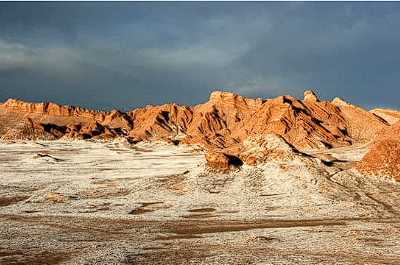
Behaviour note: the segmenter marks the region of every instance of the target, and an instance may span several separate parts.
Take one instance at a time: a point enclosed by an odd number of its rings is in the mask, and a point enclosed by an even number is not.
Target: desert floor
[[[213,173],[205,167],[204,153],[193,147],[175,146],[159,143],[143,143],[132,145],[122,140],[105,142],[76,141],[0,142],[0,264],[268,264],[400,264],[400,184],[392,180],[362,176],[351,166],[369,150],[367,146],[348,147],[324,151],[336,159],[329,165],[311,157],[299,157],[293,160],[272,162],[256,167],[245,166],[228,174]],[[309,150],[308,154],[313,155],[321,151]]]

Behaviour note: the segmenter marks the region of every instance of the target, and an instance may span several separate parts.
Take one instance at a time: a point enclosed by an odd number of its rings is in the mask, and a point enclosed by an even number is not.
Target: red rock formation
[[[238,157],[221,152],[210,152],[205,155],[205,157],[207,162],[206,165],[207,166],[213,171],[224,173],[237,169],[237,167],[241,166],[243,163]]]
[[[304,92],[304,101],[317,102],[318,102],[318,98],[317,97],[313,91],[308,90]]]
[[[137,140],[146,139],[165,139],[169,141],[180,141],[184,143],[199,144],[208,149],[221,149],[228,148],[242,142],[251,135],[275,134],[281,136],[286,141],[298,149],[313,148],[329,148],[333,146],[348,145],[355,141],[368,141],[374,138],[379,130],[388,126],[386,122],[378,116],[356,107],[336,98],[333,102],[320,102],[312,91],[306,91],[304,100],[298,100],[290,96],[281,96],[277,98],[264,101],[260,99],[250,99],[231,93],[218,91],[212,93],[208,102],[192,107],[180,106],[176,104],[167,104],[160,106],[149,106],[126,113],[115,110],[111,112],[98,111],[69,106],[62,106],[52,103],[29,103],[18,100],[11,99],[0,105],[0,111],[25,113],[43,124],[70,127],[65,133],[70,137],[99,136],[95,133],[79,133],[76,129],[72,130],[73,125],[84,127],[88,124],[95,127],[97,123],[108,129],[116,131],[107,135],[128,135]],[[21,122],[16,120],[14,126]]]
[[[64,137],[76,139],[106,139],[115,138],[118,134],[115,130],[108,127],[104,126],[97,122],[93,123],[88,123],[81,125],[82,124],[68,125],[66,129]]]
[[[44,140],[55,140],[56,138],[54,135],[49,132],[46,132],[43,126],[38,122],[37,121],[30,118],[26,117],[21,122],[5,133],[2,137],[3,140],[39,140],[37,139]]]
[[[312,148],[328,148],[332,146],[348,145],[350,140],[347,134],[347,129],[345,125],[345,120],[339,111],[330,102],[319,102],[317,99],[300,101],[290,96],[280,96],[280,97],[266,101],[260,109],[244,125],[244,130],[250,134],[274,134],[282,136],[285,140],[299,149]]]
[[[383,119],[390,125],[392,125],[400,121],[400,112],[395,110],[385,109],[374,109],[369,112],[372,113],[378,116]]]
[[[91,110],[67,105],[68,106],[61,106],[57,104],[53,103],[44,102],[40,103],[30,103],[26,102],[16,99],[8,99],[5,103],[0,104],[0,108],[38,115],[45,115],[63,117],[69,117],[80,118],[92,121],[98,121],[100,122],[104,120],[106,113],[102,111]]]
[[[198,105],[193,108],[193,119],[186,132],[187,136],[183,141],[187,143],[200,143],[209,148],[225,148],[241,142],[248,134],[244,132],[243,127],[244,123],[262,106],[262,99],[250,99],[227,92],[213,92],[210,97],[210,101],[203,104]]]
[[[131,130],[133,128],[133,124],[132,120],[129,116],[129,115],[118,110],[113,110],[105,116],[103,120],[99,121],[102,125],[107,126],[113,128],[120,128],[127,131]]]
[[[149,105],[142,109],[136,109],[128,114],[134,124],[133,130],[129,132],[129,136],[141,139],[156,137],[163,137],[167,139],[178,138],[186,132],[188,124],[192,121],[193,115],[192,108],[176,105],[178,104],[167,104],[160,106],[151,106]]]
[[[358,170],[366,174],[373,174],[379,176],[384,176],[391,177],[400,182],[400,122],[397,123],[384,130],[380,131],[380,135],[374,142],[370,150],[356,166]]]
[[[303,102],[289,96],[283,96],[263,102],[262,99],[250,99],[227,92],[213,92],[209,101],[191,108],[179,106],[175,104],[168,104],[156,107],[148,106],[143,109],[136,109],[130,115],[134,123],[134,128],[129,135],[144,139],[155,137],[162,137],[172,139],[181,139],[183,143],[195,143],[200,144],[207,148],[226,148],[241,142],[250,135],[267,134],[275,134],[280,135],[288,142],[300,149],[307,148],[319,148],[345,145],[349,145],[352,139],[347,132],[347,121],[340,111],[340,109],[330,102],[320,102],[312,92],[308,91]]]
[[[80,133],[73,125],[84,127],[88,124],[93,127],[97,123],[116,132],[107,135],[128,135],[136,140],[147,139],[164,139],[168,141],[199,144],[208,149],[221,149],[228,148],[242,142],[251,135],[273,134],[282,136],[284,140],[299,149],[310,148],[329,148],[333,146],[349,145],[353,141],[367,141],[373,138],[379,130],[388,126],[384,120],[373,114],[337,99],[332,102],[320,102],[312,91],[306,91],[303,102],[290,96],[281,96],[277,98],[264,101],[260,99],[249,99],[232,93],[216,91],[212,93],[208,102],[192,107],[180,106],[176,104],[167,104],[160,106],[149,106],[126,113],[115,110],[111,112],[98,111],[68,106],[62,106],[52,103],[29,103],[18,100],[11,99],[0,105],[0,110],[12,111],[26,114],[44,124],[59,126],[65,126],[69,128],[65,133],[70,137],[97,137],[97,133]]]
[[[122,136],[132,129],[133,125],[132,121],[128,115],[117,110],[106,112],[93,110],[70,106],[61,106],[57,104],[44,102],[45,103],[29,103],[14,99],[10,99],[0,105],[0,121],[6,125],[3,129],[3,139],[27,139],[31,140],[36,139],[57,139],[64,136],[79,139],[86,139],[91,138],[96,139],[113,138],[121,135]],[[11,121],[6,118],[11,115],[16,117]]]
[[[350,137],[355,141],[368,141],[373,139],[378,136],[379,131],[387,127],[388,125],[383,119],[367,111],[350,104],[346,102],[339,98],[335,98],[332,102],[334,105],[338,107],[344,118],[346,122],[347,131]]]
[[[176,144],[180,142],[199,145],[211,152],[206,156],[209,165],[228,169],[242,160],[249,165],[255,165],[271,160],[291,160],[296,154],[297,150],[312,148],[328,148],[356,143],[374,141],[371,149],[356,167],[362,172],[378,174],[388,174],[400,179],[399,159],[400,111],[376,109],[369,112],[336,98],[332,102],[320,101],[312,91],[305,91],[303,100],[299,100],[287,95],[267,100],[246,98],[232,93],[216,91],[212,93],[208,102],[192,107],[180,106],[176,104],[167,104],[160,106],[150,106],[125,113],[115,110],[108,112],[93,110],[70,106],[62,106],[52,103],[29,103],[14,99],[10,99],[0,105],[0,135],[4,140],[27,139],[57,139],[64,137],[79,139],[103,139],[119,137],[131,137],[134,141],[147,140],[162,140]]]
[[[176,104],[167,104],[160,106],[150,106],[125,113],[115,110],[108,112],[98,111],[70,106],[62,106],[52,103],[29,103],[13,99],[0,104],[0,135],[3,139],[22,138],[31,139],[36,138],[56,139],[63,137],[82,139],[99,139],[119,137],[131,137],[134,141],[147,140],[163,140],[174,143],[198,144],[207,150],[212,150],[238,156],[248,164],[257,164],[269,158],[282,156],[290,157],[294,148],[300,150],[310,148],[329,148],[373,140],[398,117],[398,111],[384,110],[376,110],[369,112],[336,98],[332,102],[320,101],[312,91],[305,91],[303,100],[299,100],[287,95],[267,100],[246,98],[232,93],[216,91],[212,93],[208,102],[192,107],[180,106]],[[388,150],[390,145],[377,140]],[[270,148],[273,142],[280,143],[274,148]],[[259,153],[253,151],[259,149]]]

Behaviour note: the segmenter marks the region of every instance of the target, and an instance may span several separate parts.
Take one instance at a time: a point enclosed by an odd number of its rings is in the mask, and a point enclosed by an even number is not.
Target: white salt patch
[[[189,217],[194,214],[188,210],[203,208],[214,208],[209,214],[212,218],[227,219],[302,218],[362,216],[374,207],[380,211],[371,213],[381,214],[385,208],[366,196],[357,197],[354,192],[362,177],[356,173],[343,172],[329,177],[330,173],[319,167],[315,159],[298,158],[286,163],[271,162],[257,167],[243,166],[239,171],[226,174],[209,173],[205,167],[204,153],[196,151],[196,147],[170,145],[160,142],[131,145],[122,140],[98,142],[61,140],[61,141],[19,142],[12,144],[0,143],[0,187],[4,195],[26,194],[30,199],[0,208],[0,213],[10,213],[19,214],[27,212],[39,215],[43,214],[92,216],[118,218],[153,219],[176,219]],[[388,198],[394,208],[398,207],[394,199],[397,195],[399,184],[390,182],[376,182],[364,178],[364,192],[377,192],[386,184],[386,192],[393,192]],[[333,150],[332,156],[355,159],[363,149],[349,149]],[[49,201],[49,194],[60,197],[62,202]],[[41,153],[40,158],[34,158]]]

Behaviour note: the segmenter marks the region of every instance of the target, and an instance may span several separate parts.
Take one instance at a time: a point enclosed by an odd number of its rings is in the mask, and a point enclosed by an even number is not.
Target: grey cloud
[[[247,96],[272,97],[282,94],[290,94],[301,97],[304,89],[314,89],[321,98],[329,100],[334,96],[339,96],[363,107],[383,106],[400,108],[398,100],[400,93],[398,87],[400,66],[397,65],[400,23],[397,3],[199,3],[195,2],[155,3],[146,2],[122,3],[0,3],[0,31],[4,32],[0,41],[0,100],[12,96],[28,100],[53,101],[97,108],[106,108],[116,107],[126,109],[170,102],[192,105],[206,101],[211,90],[230,90]],[[12,9],[16,12],[11,15],[1,16]],[[29,8],[34,8],[38,13],[28,13]]]
[[[79,51],[69,47],[57,46],[52,46],[37,48],[30,47],[23,44],[6,42],[0,39],[0,69],[27,69],[33,71],[52,73],[56,73],[59,75],[69,77],[70,74],[78,72],[78,63],[80,59]]]

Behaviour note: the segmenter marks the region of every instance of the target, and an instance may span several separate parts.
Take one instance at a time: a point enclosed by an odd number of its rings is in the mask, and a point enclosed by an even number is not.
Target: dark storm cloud
[[[67,2],[1,2],[0,10],[0,100],[15,97],[30,101],[55,101],[59,103],[106,109],[117,107],[125,110],[146,105],[173,102],[192,105],[206,101],[211,90],[228,90],[248,96],[273,97],[282,94],[290,94],[301,98],[304,89],[314,89],[321,99],[330,100],[336,95],[363,107],[385,107],[400,108],[399,98],[400,66],[397,62],[399,55],[400,34],[399,3],[315,3],[293,2],[284,3],[266,2],[241,3],[235,2]]]

